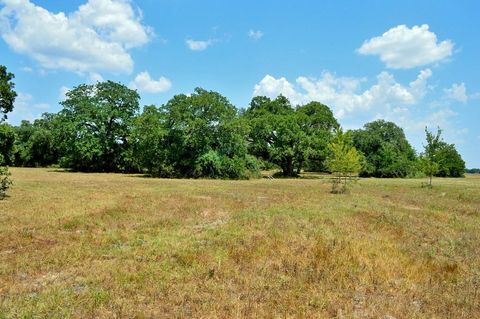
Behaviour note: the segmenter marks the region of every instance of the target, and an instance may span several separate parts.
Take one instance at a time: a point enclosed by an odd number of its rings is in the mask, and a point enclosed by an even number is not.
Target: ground
[[[136,175],[71,173],[52,169],[11,168],[14,185],[7,199],[0,201],[0,318],[243,318],[247,317],[288,318],[480,318],[480,178],[472,175],[462,179],[433,179],[434,189],[421,188],[421,179],[360,179],[347,195],[331,194],[327,178],[283,179],[262,179],[245,181],[152,179]]]

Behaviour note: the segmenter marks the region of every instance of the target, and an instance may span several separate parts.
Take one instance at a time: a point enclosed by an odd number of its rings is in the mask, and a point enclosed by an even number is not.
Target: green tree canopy
[[[332,187],[332,192],[337,193],[342,193],[346,191],[348,183],[352,180],[352,177],[360,172],[361,166],[361,155],[352,144],[352,140],[350,132],[345,133],[339,128],[336,132],[335,136],[328,146],[328,151],[329,151],[326,163],[329,170],[334,176]]]
[[[250,169],[256,169],[247,155],[245,138],[247,127],[243,121],[238,118],[237,110],[225,97],[214,91],[208,91],[197,87],[192,94],[187,96],[183,94],[175,96],[159,109],[166,133],[164,137],[164,145],[168,149],[166,166],[178,175],[184,176],[201,177],[199,176],[240,178],[245,176]]]
[[[366,162],[361,173],[362,176],[388,177],[406,177],[413,169],[416,157],[415,152],[407,140],[402,129],[392,122],[388,122],[383,120],[378,120],[365,124],[363,129],[353,130],[353,144],[357,150],[364,154]]]
[[[139,109],[139,96],[137,92],[121,84],[110,81],[106,81],[91,85],[83,84],[76,87],[66,94],[66,100],[60,103],[64,106],[58,117],[61,124],[62,148],[63,155],[62,164],[67,167],[78,170],[87,171],[127,171],[131,169],[132,163],[130,136],[134,119]]]
[[[327,145],[330,140],[332,131],[338,124],[329,108],[321,103],[313,102],[294,109],[287,98],[281,95],[273,100],[263,96],[254,97],[244,115],[248,122],[250,127],[248,139],[250,153],[254,155],[279,166],[282,170],[284,176],[293,176],[299,173],[307,161],[324,163]]]
[[[423,170],[428,177],[429,175],[429,184],[431,187],[431,182],[432,176],[447,177],[463,177],[465,173],[465,163],[453,144],[446,143],[441,137],[442,130],[438,128],[436,135],[425,128],[426,138],[426,145],[424,145],[424,152],[421,156]]]
[[[0,126],[0,165],[12,165],[14,162],[14,155],[15,133],[14,128],[8,124],[2,123]]]
[[[167,131],[165,125],[165,114],[161,113],[154,105],[144,107],[143,113],[136,118],[133,132],[134,148],[134,157],[137,159],[139,167],[146,170],[151,176],[166,177],[173,175],[172,167],[168,163],[168,158],[169,150],[166,144]]]
[[[15,127],[15,133],[16,137],[15,146],[15,165],[22,166],[46,166],[59,163],[59,146],[60,142],[56,135],[59,131],[59,126],[61,125],[58,120],[58,115],[51,113],[44,113],[40,119],[35,120],[33,124],[28,121],[22,121],[19,127]]]
[[[14,79],[14,74],[7,71],[6,67],[0,64],[0,113],[1,117],[0,118],[0,122],[7,118],[6,114],[12,111],[14,106],[14,102],[17,95],[14,89],[15,85],[12,80]]]

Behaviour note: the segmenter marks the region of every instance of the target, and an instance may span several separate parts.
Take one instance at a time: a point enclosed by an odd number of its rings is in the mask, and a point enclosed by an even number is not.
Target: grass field
[[[234,318],[255,317],[288,318],[480,318],[480,178],[471,176],[464,179],[434,179],[434,189],[423,189],[419,179],[361,179],[346,196],[329,194],[330,186],[325,179],[265,179],[245,181],[151,179],[133,175],[68,173],[49,169],[14,169],[12,177],[15,183],[6,200],[0,202],[0,318]]]

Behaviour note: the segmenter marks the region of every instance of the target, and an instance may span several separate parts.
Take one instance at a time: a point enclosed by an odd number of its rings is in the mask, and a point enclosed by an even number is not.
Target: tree
[[[8,124],[4,123],[0,125],[0,154],[1,156],[0,165],[10,165],[14,164],[14,154],[15,148],[14,150],[15,140],[15,132],[13,127]]]
[[[10,178],[11,173],[9,172],[8,167],[4,166],[0,166],[0,200],[5,198],[8,190],[12,184],[12,182]],[[1,154],[0,156],[0,162],[2,161]]]
[[[6,165],[11,161],[10,154],[13,144],[11,139],[13,135],[9,131],[9,127],[3,126],[1,132],[1,136],[0,145],[1,149],[0,158],[0,199],[4,198],[8,189],[12,183],[9,176],[11,175]],[[14,89],[15,85],[12,81],[15,76],[11,73],[7,72],[6,67],[2,65],[0,65],[0,123],[8,117],[5,115],[13,110],[14,102],[17,95]]]
[[[332,138],[334,130],[339,128],[339,125],[332,112],[328,106],[318,102],[311,102],[309,103],[298,107],[296,111],[300,118],[301,128],[305,133],[305,139],[301,142],[303,143],[300,149],[300,153],[298,157],[298,168],[297,172],[300,173],[302,167],[305,165],[308,170],[315,171],[325,171],[326,169],[325,162],[328,151],[328,145]]]
[[[345,133],[339,128],[337,130],[333,140],[329,143],[328,147],[329,153],[326,164],[330,171],[334,176],[332,183],[332,193],[342,193],[346,192],[348,183],[352,181],[354,175],[359,174],[361,167],[361,156],[352,144],[350,133]]]
[[[459,153],[456,149],[454,144],[450,144],[443,142],[440,145],[437,155],[437,161],[439,164],[439,169],[435,176],[444,177],[464,177],[465,171],[465,163]]]
[[[465,173],[472,174],[480,174],[480,168],[473,168],[469,169],[465,169]]]
[[[439,164],[437,158],[437,154],[440,148],[441,140],[441,131],[438,127],[436,135],[429,131],[426,126],[425,130],[426,136],[426,140],[427,144],[424,147],[424,152],[421,156],[421,160],[423,172],[428,176],[429,180],[428,186],[432,188],[432,177],[438,172],[439,168]]]
[[[361,152],[365,157],[366,162],[360,174],[363,176],[388,177],[404,177],[413,172],[416,158],[415,152],[407,140],[402,129],[393,123],[382,120],[378,120],[365,124],[363,129],[353,130],[353,144],[357,150]]]
[[[429,187],[432,187],[432,176],[447,177],[463,177],[465,172],[465,163],[453,144],[449,144],[443,141],[441,137],[442,132],[438,127],[436,135],[429,131],[425,127],[426,139],[427,144],[424,147],[424,152],[421,157],[421,161],[424,173],[429,177]]]
[[[46,166],[58,163],[60,155],[59,150],[60,139],[55,136],[61,125],[56,114],[48,113],[44,113],[40,119],[35,120],[33,124],[28,121],[22,121],[19,127],[14,127],[15,133],[15,165],[20,166],[39,167]]]
[[[253,155],[275,164],[281,168],[283,176],[295,176],[299,174],[306,162],[315,167],[321,167],[325,159],[327,146],[333,130],[338,124],[329,108],[321,103],[315,102],[294,109],[287,98],[281,95],[273,100],[263,96],[254,97],[244,115],[250,126],[250,131],[248,136],[249,152]]]
[[[14,89],[15,85],[12,81],[14,78],[14,74],[7,72],[6,66],[0,65],[0,113],[1,117],[0,118],[0,123],[8,117],[5,115],[13,110],[14,102],[17,95]]]
[[[296,176],[295,167],[299,152],[299,148],[305,135],[301,128],[301,124],[296,114],[289,101],[286,97],[280,95],[274,100],[262,96],[253,98],[248,109],[245,111],[245,116],[250,126],[250,130],[248,138],[250,153],[265,160],[272,162],[280,167],[284,176]]]
[[[197,87],[194,92],[188,96],[183,94],[175,96],[159,109],[166,133],[164,137],[164,145],[167,149],[165,166],[177,176],[194,177],[229,178],[244,178],[252,174],[256,174],[257,168],[252,158],[248,156],[245,138],[248,129],[243,120],[239,119],[236,108],[225,97],[214,91],[208,91]]]
[[[166,143],[167,131],[165,127],[165,116],[153,105],[144,107],[143,113],[136,118],[132,135],[134,143],[134,156],[137,160],[140,168],[145,169],[148,174],[157,177],[167,177],[173,175],[173,170],[172,166],[168,164],[168,155],[169,150]]]
[[[102,171],[106,172],[123,171],[130,171],[133,165],[132,150],[130,140],[130,136],[134,120],[139,108],[139,96],[137,92],[121,84],[110,81],[105,81],[92,85],[82,84],[73,89],[66,94],[66,100],[60,103],[64,106],[58,117],[62,125],[58,135],[62,137],[62,143],[61,147],[63,155],[62,166],[82,171]]]

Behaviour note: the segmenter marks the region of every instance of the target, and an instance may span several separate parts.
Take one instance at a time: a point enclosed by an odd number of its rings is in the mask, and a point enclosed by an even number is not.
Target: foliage
[[[208,91],[197,87],[192,95],[187,96],[183,94],[175,96],[160,108],[165,134],[163,138],[163,144],[166,149],[165,156],[165,165],[170,168],[175,176],[192,177],[233,178],[243,178],[252,174],[251,170],[256,168],[248,165],[247,148],[245,138],[247,131],[247,127],[244,121],[238,118],[236,109],[225,97],[214,91]]]
[[[0,113],[1,117],[0,118],[0,122],[1,122],[8,117],[5,115],[13,110],[14,102],[17,95],[14,89],[15,85],[12,81],[15,75],[9,72],[8,72],[5,66],[0,65]]]
[[[168,149],[165,144],[166,140],[167,132],[165,128],[165,124],[164,115],[154,106],[146,106],[144,109],[142,114],[135,119],[132,135],[134,143],[133,144],[133,155],[137,162],[138,167],[146,170],[146,172],[152,176],[159,177],[167,177],[172,175],[173,168],[167,164],[168,153]]]
[[[405,177],[414,171],[414,165],[416,157],[414,150],[408,142],[402,129],[393,123],[382,120],[379,120],[365,124],[363,129],[353,130],[353,143],[357,150],[364,154],[366,162],[361,171],[361,176],[390,177]]]
[[[281,95],[273,100],[263,96],[254,97],[244,115],[248,121],[250,128],[248,137],[250,153],[262,159],[277,165],[281,168],[284,176],[294,176],[299,174],[306,162],[312,167],[322,167],[326,154],[327,144],[331,137],[331,132],[338,124],[329,108],[321,103],[315,102],[294,109],[287,98]]]
[[[480,174],[480,168],[473,168],[469,169],[465,169],[465,173],[474,174]]]
[[[354,176],[361,170],[361,161],[362,159],[360,154],[352,144],[350,133],[344,133],[339,127],[334,138],[328,145],[329,153],[326,164],[329,169],[334,176],[332,183],[332,193],[342,193],[346,192],[348,183],[352,181]]]
[[[139,96],[137,92],[118,83],[107,81],[92,85],[82,84],[68,92],[66,100],[60,103],[65,107],[59,114],[60,130],[59,134],[62,138],[61,146],[63,155],[61,162],[63,166],[82,171],[101,171],[110,172],[131,170],[134,162],[132,155],[130,135],[135,116],[139,108]]]
[[[60,142],[56,135],[59,131],[59,127],[60,125],[57,114],[44,113],[41,118],[36,120],[32,124],[28,121],[22,121],[19,127],[15,127],[15,152],[14,154],[16,166],[42,167],[58,163],[60,150],[58,146]]]
[[[439,164],[439,169],[435,176],[444,177],[464,177],[465,171],[465,163],[453,144],[449,144],[442,142],[436,155],[436,159]]]
[[[438,127],[436,135],[425,128],[426,138],[426,145],[424,145],[424,152],[421,156],[421,160],[424,172],[429,178],[428,186],[432,187],[432,176],[447,177],[463,177],[465,172],[465,163],[453,144],[446,144],[441,137],[442,132]]]
[[[12,155],[15,137],[12,128],[8,125],[1,124],[0,127],[0,199],[4,198],[8,189],[12,183],[7,165],[12,164]],[[15,75],[7,71],[6,66],[0,65],[0,124],[7,118],[6,113],[13,111],[14,103],[17,94],[14,89],[15,85],[12,81]]]
[[[432,178],[439,170],[439,163],[436,157],[438,152],[440,148],[441,140],[441,131],[438,127],[436,135],[426,129],[425,127],[426,139],[426,145],[424,145],[424,152],[421,156],[422,167],[425,174],[428,176],[429,180],[428,186],[432,188]]]
[[[8,190],[12,183],[11,179],[10,178],[11,173],[9,171],[7,166],[0,166],[0,199],[4,199],[6,195],[7,190]],[[0,163],[2,159],[0,157]]]
[[[298,157],[298,166],[297,171],[299,174],[304,164],[311,171],[326,171],[325,161],[328,153],[328,145],[332,138],[333,131],[340,127],[338,123],[329,107],[319,102],[310,102],[310,103],[297,107],[297,113],[300,118],[301,127],[305,134],[305,138],[302,142],[301,151]]]
[[[263,96],[254,97],[246,110],[240,112],[220,93],[197,88],[191,95],[181,94],[175,96],[162,106],[145,106],[143,112],[139,114],[139,96],[137,92],[111,80],[94,84],[81,84],[66,94],[66,99],[61,102],[63,109],[57,114],[46,113],[32,123],[24,120],[19,126],[0,125],[0,151],[6,165],[25,166],[45,166],[59,164],[63,167],[81,171],[124,172],[140,172],[159,177],[245,178],[259,175],[259,170],[281,169],[282,176],[297,176],[302,171],[328,171],[327,159],[334,131],[340,127],[329,107],[318,102],[312,102],[299,106],[292,106],[289,100],[281,95],[274,99]],[[380,120],[365,124],[363,129],[352,131],[353,146],[362,154],[360,176],[393,177],[418,176],[426,171],[432,175],[453,177],[464,176],[465,164],[453,144],[438,141],[434,161],[425,156],[419,159],[408,142],[402,129],[393,123]],[[2,113],[12,110],[7,101],[13,101],[16,95],[13,90],[12,75],[2,67],[4,80],[2,90],[6,92],[6,98],[2,98]]]
[[[14,162],[14,155],[15,135],[14,128],[8,124],[2,123],[0,126],[0,156],[2,157],[2,161],[0,161],[0,164],[8,165],[12,165]]]

